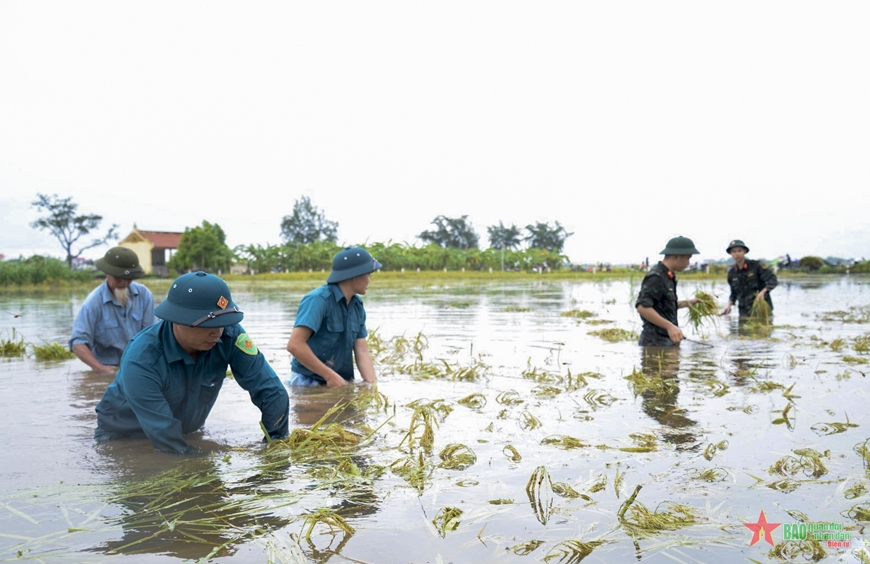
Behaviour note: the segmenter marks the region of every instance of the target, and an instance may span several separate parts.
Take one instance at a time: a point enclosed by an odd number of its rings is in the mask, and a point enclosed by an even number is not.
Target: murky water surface
[[[31,356],[0,360],[0,561],[87,562],[111,558],[134,562],[210,561],[279,562],[735,562],[859,562],[870,513],[870,417],[868,413],[870,282],[867,278],[784,279],[774,293],[775,319],[771,332],[742,329],[735,319],[722,319],[696,333],[681,322],[692,340],[676,351],[642,351],[633,341],[609,342],[589,332],[612,328],[640,331],[639,319],[632,306],[638,281],[477,283],[388,288],[374,277],[366,302],[380,377],[376,395],[364,387],[291,393],[292,428],[309,429],[335,404],[350,403],[335,419],[360,441],[311,439],[298,448],[262,446],[258,412],[241,388],[228,381],[204,429],[189,440],[210,454],[193,460],[154,452],[146,441],[121,441],[94,446],[95,405],[110,379],[92,374],[80,361],[38,362]],[[234,298],[247,313],[243,324],[281,376],[288,376],[290,358],[285,349],[298,301],[311,284],[233,283]],[[0,338],[38,344],[67,341],[74,316],[87,291],[34,296],[0,295]],[[849,539],[849,548],[784,538],[785,525],[804,521],[836,524]],[[727,300],[725,283],[681,281],[681,298],[701,289]],[[775,547],[764,541],[749,545],[762,509],[770,523],[783,523],[771,532]],[[154,296],[165,295],[166,283],[153,283]],[[588,318],[562,315],[572,311],[592,312]]]

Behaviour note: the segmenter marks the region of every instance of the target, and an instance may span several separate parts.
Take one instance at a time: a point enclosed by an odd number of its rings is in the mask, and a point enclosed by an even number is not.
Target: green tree
[[[516,249],[522,244],[522,238],[520,228],[513,224],[509,227],[505,227],[500,220],[499,224],[487,227],[488,237],[491,248],[502,249]]]
[[[329,241],[324,240],[313,242],[309,244],[285,244],[284,251],[287,257],[287,264],[290,271],[313,271],[331,269],[333,256],[341,249],[336,243]]]
[[[382,263],[384,270],[393,270],[398,271],[404,268],[413,268],[416,266],[413,261],[414,249],[405,244],[395,243],[391,240],[386,243],[374,242],[364,246],[369,251],[372,256]]]
[[[77,215],[78,204],[73,202],[71,197],[61,198],[56,194],[49,196],[38,192],[37,199],[31,205],[45,215],[30,224],[33,228],[48,232],[58,240],[66,254],[66,263],[71,269],[73,260],[79,257],[85,250],[106,244],[107,241],[117,239],[116,230],[118,225],[112,225],[104,236],[95,238],[73,251],[73,246],[83,237],[98,229],[103,217],[95,214],[85,215]]]
[[[264,246],[250,244],[252,245],[241,245],[235,248],[234,251],[239,259],[247,263],[248,267],[256,274],[268,273],[273,271],[280,272],[286,272],[286,257],[283,246],[271,245]]]
[[[573,234],[568,232],[556,221],[554,226],[550,227],[549,223],[537,222],[533,225],[527,225],[526,228],[528,234],[525,238],[531,249],[544,249],[554,253],[561,253],[563,249],[566,239]]]
[[[281,236],[285,243],[294,244],[308,244],[320,241],[325,241],[335,243],[337,239],[338,222],[327,220],[324,214],[320,209],[313,205],[307,195],[294,202],[293,213],[283,217],[281,225]]]
[[[438,215],[431,223],[435,225],[437,229],[424,231],[418,235],[418,238],[427,243],[435,244],[444,248],[457,248],[465,250],[478,247],[479,238],[473,228],[468,221],[468,216],[464,215],[459,218],[449,218],[443,215]]]
[[[201,227],[185,228],[179,243],[179,247],[168,263],[168,267],[177,271],[200,270],[221,272],[230,268],[234,257],[232,250],[227,246],[225,233],[218,224],[212,224],[204,220]]]
[[[800,269],[809,271],[813,272],[817,271],[823,267],[825,263],[820,257],[816,256],[805,256],[800,259],[799,264]]]

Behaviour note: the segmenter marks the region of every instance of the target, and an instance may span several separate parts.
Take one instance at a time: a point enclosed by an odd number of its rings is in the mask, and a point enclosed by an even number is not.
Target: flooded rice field
[[[365,300],[379,385],[291,391],[291,439],[264,446],[257,412],[240,386],[227,382],[205,427],[189,439],[208,454],[192,459],[154,452],[145,439],[94,445],[95,406],[111,378],[94,374],[79,360],[37,361],[32,354],[0,360],[0,561],[73,562],[352,562],[356,563],[613,562],[870,562],[864,529],[870,522],[870,381],[870,279],[858,277],[784,278],[773,294],[775,309],[771,328],[741,325],[735,316],[706,322],[696,330],[680,321],[691,342],[672,350],[642,349],[635,344],[641,323],[633,305],[640,279],[602,281],[444,282],[401,286],[374,276]],[[290,356],[285,350],[298,302],[312,283],[232,282],[233,297],[245,312],[244,326],[283,379],[289,375]],[[35,295],[4,292],[0,298],[0,339],[36,345],[67,341],[75,314],[88,290]],[[726,282],[680,280],[681,300],[703,290],[727,303]],[[158,300],[166,294],[167,282],[149,284]]]

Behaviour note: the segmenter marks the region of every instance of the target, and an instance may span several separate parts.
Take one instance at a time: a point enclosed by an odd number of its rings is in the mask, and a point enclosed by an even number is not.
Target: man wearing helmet
[[[727,280],[731,290],[728,304],[721,313],[721,315],[728,315],[731,311],[733,305],[737,302],[740,317],[747,317],[756,299],[765,299],[772,311],[773,305],[770,293],[777,285],[778,281],[773,271],[760,261],[744,258],[750,250],[742,240],[736,239],[730,242],[726,249],[727,253],[731,255],[735,262],[729,269],[727,273]]]
[[[288,436],[289,395],[276,374],[240,324],[244,315],[233,301],[228,286],[220,277],[202,272],[192,272],[181,276],[174,281],[165,300],[155,308],[155,315],[162,320],[136,335],[125,351],[115,380],[108,387],[96,408],[98,420],[95,438],[97,442],[145,434],[156,450],[181,454],[198,452],[184,440],[184,435],[202,428],[226,378],[227,367],[231,368],[235,381],[250,394],[251,400],[262,412],[262,426],[273,440]]]
[[[341,387],[354,380],[354,357],[362,379],[366,382],[376,382],[373,363],[367,344],[366,314],[361,296],[365,294],[370,280],[370,274],[382,266],[362,247],[349,247],[336,254],[333,260],[333,267],[326,284],[309,292],[301,301],[286,349],[294,356],[291,362],[291,378],[287,383],[292,386],[318,386]]]
[[[97,268],[106,274],[106,281],[92,291],[85,300],[74,321],[69,346],[71,351],[94,371],[100,373],[113,373],[119,365],[122,353],[132,337],[155,322],[153,296],[147,287],[132,281],[145,275],[134,250],[118,246],[109,249],[103,257],[94,261]]]
[[[678,345],[684,338],[682,331],[678,326],[677,308],[692,306],[697,300],[693,299],[680,301],[677,298],[677,281],[675,272],[680,272],[687,268],[692,255],[699,253],[691,239],[679,236],[669,240],[666,247],[659,253],[665,255],[663,259],[653,266],[644,277],[636,303],[636,308],[642,319],[643,327],[639,341],[640,346],[669,346]]]

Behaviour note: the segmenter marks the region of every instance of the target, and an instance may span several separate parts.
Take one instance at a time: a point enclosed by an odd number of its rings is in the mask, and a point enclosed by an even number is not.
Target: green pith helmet
[[[145,274],[144,270],[139,263],[139,259],[136,253],[131,249],[119,246],[110,248],[102,258],[96,260],[94,264],[101,271],[116,278],[128,280],[133,280],[141,277]]]
[[[745,249],[745,253],[749,253],[749,249],[742,240],[736,239],[729,242],[727,249],[726,247],[726,252],[730,254],[731,250],[735,247],[742,247]]]
[[[360,247],[347,247],[334,256],[332,270],[327,280],[328,283],[336,283],[350,279],[359,276],[370,273],[381,268],[382,265],[376,260],[364,249]]]
[[[200,271],[185,274],[177,278],[171,286],[166,299],[159,304],[154,310],[155,315],[161,319],[180,325],[208,328],[224,327],[240,323],[244,315],[233,301],[227,284],[218,276]]]
[[[699,251],[696,249],[692,240],[686,237],[678,236],[669,240],[666,246],[659,254],[668,255],[690,255],[699,254]]]

